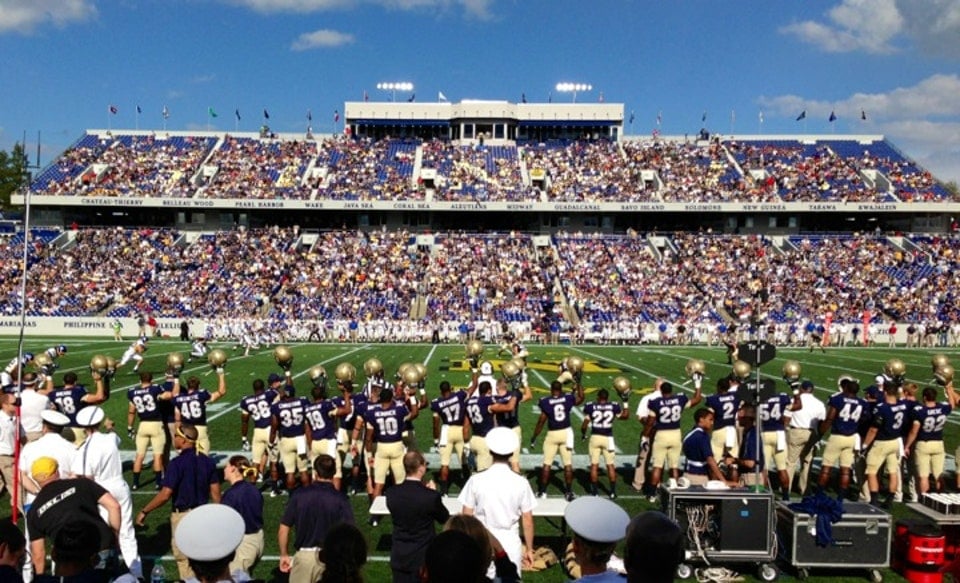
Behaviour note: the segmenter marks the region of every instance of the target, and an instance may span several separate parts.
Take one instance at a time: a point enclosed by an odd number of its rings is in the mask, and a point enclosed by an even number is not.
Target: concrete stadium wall
[[[100,317],[27,317],[24,330],[26,336],[41,337],[54,337],[66,339],[73,337],[113,337],[112,325],[115,319]],[[179,338],[181,319],[168,318],[158,318],[158,326],[162,335]],[[21,319],[17,316],[0,317],[0,336],[19,335]],[[139,331],[135,318],[120,318],[123,325],[122,332],[125,339],[136,336]],[[205,325],[198,321],[191,321],[191,333],[202,334],[205,330]]]

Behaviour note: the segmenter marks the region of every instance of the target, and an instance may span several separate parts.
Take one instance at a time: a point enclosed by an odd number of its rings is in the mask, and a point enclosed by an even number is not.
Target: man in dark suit
[[[449,512],[443,504],[441,496],[432,480],[424,484],[423,479],[427,469],[425,459],[419,451],[411,450],[404,455],[403,460],[406,476],[402,483],[386,491],[386,503],[394,524],[390,564],[392,569],[394,583],[418,583],[420,567],[423,563],[426,549],[435,536],[434,521],[443,524],[449,517]]]

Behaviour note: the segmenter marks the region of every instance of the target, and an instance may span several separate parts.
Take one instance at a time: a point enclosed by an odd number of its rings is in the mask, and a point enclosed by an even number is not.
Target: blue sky
[[[240,130],[256,130],[267,108],[274,131],[304,131],[308,109],[312,111],[314,131],[332,131],[334,111],[367,92],[372,100],[391,99],[375,86],[382,81],[411,81],[418,101],[436,101],[440,91],[452,102],[463,99],[546,100],[571,100],[551,90],[560,81],[592,83],[593,91],[578,94],[577,101],[621,102],[636,116],[627,133],[649,135],[662,111],[662,134],[695,133],[706,111],[708,129],[715,132],[758,133],[763,111],[763,133],[882,133],[945,180],[960,180],[960,0],[659,1],[421,0],[0,0],[0,54],[4,55],[0,96],[0,148],[8,149],[26,133],[32,145],[41,130],[45,164],[89,128],[163,128],[162,107],[169,108],[168,130],[206,129],[208,106],[218,112],[213,128],[233,132],[238,108]],[[832,110],[839,117],[832,127],[827,120]],[[805,109],[807,120],[794,121]]]

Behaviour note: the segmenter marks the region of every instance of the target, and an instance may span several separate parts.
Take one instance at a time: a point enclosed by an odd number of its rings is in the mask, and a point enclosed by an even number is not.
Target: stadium
[[[432,399],[441,380],[466,388],[472,368],[464,348],[471,339],[484,342],[482,357],[500,371],[515,340],[528,350],[526,374],[535,399],[547,395],[566,357],[580,356],[588,401],[620,375],[630,379],[629,419],[616,426],[619,503],[632,515],[656,505],[629,487],[642,428],[633,411],[659,377],[693,393],[684,367],[691,359],[705,361],[704,394],[731,372],[725,346],[760,340],[776,345],[778,358],[752,371],[786,389],[781,371],[786,360],[798,361],[822,401],[835,392],[840,375],[853,374],[865,388],[892,358],[903,361],[907,380],[931,386],[930,358],[941,353],[953,359],[960,344],[958,196],[882,135],[745,135],[625,136],[625,105],[488,101],[415,103],[360,101],[343,104],[343,131],[336,134],[244,132],[90,129],[33,178],[12,203],[29,205],[29,222],[9,221],[0,239],[0,327],[2,354],[15,359],[21,328],[24,350],[38,352],[53,342],[70,344],[57,375],[76,370],[87,385],[92,355],[118,356],[141,335],[152,338],[142,366],[162,375],[172,353],[187,354],[195,337],[227,351],[227,397],[208,409],[213,456],[221,463],[240,448],[239,401],[254,380],[278,371],[274,347],[290,345],[297,390],[308,393],[308,368],[380,359],[390,379],[404,362],[425,364],[424,387]],[[360,494],[350,501],[370,547],[367,580],[388,580],[389,518],[369,526],[367,497]],[[157,511],[139,536],[144,561],[170,560],[168,519]],[[278,579],[275,531],[285,498],[266,499],[267,551],[253,576]],[[535,487],[541,454],[526,442],[539,413],[534,401],[519,412],[524,434],[521,466]],[[128,407],[121,393],[138,383],[127,369],[113,377],[106,415],[121,424]],[[537,542],[563,553],[566,533],[549,518],[537,517]],[[576,442],[574,493],[588,496],[586,445]],[[429,414],[414,423],[418,449],[432,451]],[[183,369],[213,388],[209,364],[202,360]],[[565,581],[560,565],[522,578],[532,581]],[[948,420],[945,439],[950,453],[960,442],[956,421]],[[847,571],[829,568],[809,580],[846,580]],[[547,496],[563,498],[556,470]],[[154,492],[137,491],[133,506],[138,509]],[[899,502],[891,512],[899,519],[911,512]],[[452,491],[463,487],[455,461]],[[883,580],[902,580],[894,571],[883,569]],[[133,443],[124,438],[121,447],[129,459]],[[692,416],[684,415],[684,432],[693,426]],[[787,580],[799,574],[781,564]]]

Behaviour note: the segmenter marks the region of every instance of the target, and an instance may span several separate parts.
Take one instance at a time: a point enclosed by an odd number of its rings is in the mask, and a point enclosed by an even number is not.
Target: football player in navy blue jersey
[[[573,449],[573,432],[570,417],[575,406],[581,405],[584,400],[583,386],[577,382],[574,386],[574,392],[564,394],[562,382],[554,380],[551,384],[551,394],[540,399],[538,406],[541,412],[530,442],[531,450],[535,446],[536,440],[544,426],[547,425],[548,429],[543,448],[543,463],[541,470],[538,497],[546,497],[546,488],[550,478],[550,468],[558,451],[564,466],[565,497],[571,501],[574,496],[572,491],[573,475],[572,459]]]
[[[869,416],[867,409],[869,405],[866,401],[858,396],[860,386],[856,380],[844,377],[841,381],[841,392],[831,397],[828,402],[826,419],[820,423],[820,435],[830,434],[821,461],[821,470],[818,481],[819,488],[825,488],[830,480],[832,469],[839,463],[840,473],[838,491],[839,497],[846,498],[848,494],[854,460],[859,453],[857,445],[858,439],[858,430],[862,419]]]
[[[581,439],[585,441],[588,428],[592,429],[588,447],[588,451],[590,459],[590,493],[595,496],[598,494],[598,479],[600,458],[603,457],[606,467],[609,480],[609,498],[616,498],[616,482],[615,459],[616,448],[613,433],[613,425],[615,420],[626,420],[629,416],[629,409],[620,403],[609,401],[609,391],[604,388],[597,392],[597,400],[586,404],[584,408],[584,417],[581,427]]]

